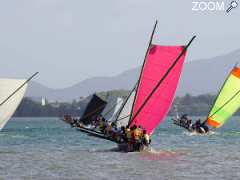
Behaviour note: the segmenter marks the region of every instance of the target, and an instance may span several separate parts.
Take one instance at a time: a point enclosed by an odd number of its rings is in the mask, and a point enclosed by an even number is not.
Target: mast
[[[12,93],[4,100],[1,102],[0,106],[1,106],[5,103],[15,94],[25,85],[34,77],[40,72],[37,72],[35,73],[30,77],[20,86]]]
[[[156,20],[154,25],[153,30],[151,34],[150,39],[148,45],[147,51],[146,51],[142,67],[141,68],[141,69],[138,81],[137,82],[136,88],[136,92],[135,94],[133,103],[132,108],[130,113],[130,117],[129,120],[128,125],[130,125],[132,117],[133,108],[136,100],[138,88],[139,88],[140,80],[141,79],[144,67],[147,57],[148,54],[151,46],[152,44],[153,37],[157,26],[158,21]]]
[[[189,42],[183,49],[179,55],[175,60],[172,65],[171,65],[167,71],[159,81],[155,87],[153,89],[147,97],[145,101],[143,103],[139,108],[132,118],[131,121],[133,121],[138,115],[149,100],[152,96],[154,93],[162,83],[164,80],[168,75],[177,63],[179,60],[184,54],[193,41],[196,37],[197,36],[193,36],[191,40]]]

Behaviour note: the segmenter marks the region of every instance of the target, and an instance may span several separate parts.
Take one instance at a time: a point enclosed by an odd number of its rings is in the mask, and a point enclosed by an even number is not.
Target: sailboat
[[[215,99],[214,103],[213,103],[205,121],[204,120],[203,124],[210,127],[211,128],[219,128],[227,122],[234,114],[239,108],[240,106],[240,68],[236,66],[230,71],[230,72],[222,86],[218,94]],[[195,128],[184,127],[193,133],[195,131],[199,133],[203,133],[201,131],[199,132],[194,129]],[[180,124],[176,124],[180,126],[182,125]]]
[[[214,128],[218,128],[220,127],[230,119],[239,108],[240,106],[240,68],[238,67],[234,67],[227,78],[216,99],[212,106],[212,107],[208,115],[208,117],[206,123],[210,126]]]
[[[27,89],[28,82],[35,76],[39,73],[37,71],[36,73],[32,75],[29,79],[25,80],[26,79],[13,79],[1,78],[0,81],[0,129],[1,131],[12,116],[23,98],[25,93]]]
[[[46,99],[42,97],[41,102],[41,106],[46,106]]]
[[[151,136],[154,132],[154,131],[158,126],[164,119],[168,112],[173,100],[180,76],[182,69],[183,64],[186,56],[186,52],[188,48],[196,36],[193,37],[186,46],[166,46],[154,44],[153,45],[152,41],[157,24],[156,20],[150,39],[149,43],[141,70],[138,82],[131,92],[129,96],[124,103],[115,121],[120,124],[117,126],[126,125],[131,127],[135,125],[140,126]],[[85,129],[79,128],[80,131],[90,134],[90,135],[114,141],[119,145],[120,149],[122,149],[122,147],[126,147],[126,143],[120,143],[112,138],[100,133],[96,131],[89,131]]]

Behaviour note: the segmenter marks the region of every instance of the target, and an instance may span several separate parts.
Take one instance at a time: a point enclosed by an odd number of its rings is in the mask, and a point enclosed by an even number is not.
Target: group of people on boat
[[[179,125],[184,127],[190,131],[194,131],[201,134],[207,133],[209,130],[208,126],[204,123],[206,122],[201,122],[201,119],[199,119],[194,123],[192,123],[192,121],[188,116],[187,114],[183,114],[181,117],[174,120],[175,122],[175,124]]]
[[[102,115],[98,116],[94,121],[93,119],[92,123],[87,126],[82,123],[80,119],[73,118],[69,115],[65,115],[64,117],[64,121],[68,123],[73,127],[82,127],[86,128],[87,127],[92,127],[89,129],[93,130],[100,131],[104,136],[113,140],[119,144],[120,145],[120,149],[130,152],[131,151],[139,151],[146,147],[148,147],[151,142],[150,136],[147,133],[145,129],[140,126],[132,125],[134,126],[121,126],[121,128],[118,128],[115,122],[111,122],[106,120]]]
[[[121,128],[117,128],[116,124],[113,122],[108,122],[103,120],[105,119],[101,119],[99,124],[99,128],[102,133],[108,137],[112,138],[113,139],[121,145],[122,149],[126,149],[128,152],[131,151],[139,151],[145,147],[148,147],[151,142],[151,140],[145,129],[140,126],[134,125],[130,127],[131,126],[122,126]]]

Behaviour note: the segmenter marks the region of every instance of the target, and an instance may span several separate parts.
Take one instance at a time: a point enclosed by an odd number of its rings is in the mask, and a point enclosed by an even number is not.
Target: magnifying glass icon
[[[228,13],[234,8],[236,8],[238,5],[237,1],[233,1],[230,3],[230,7],[225,11]]]

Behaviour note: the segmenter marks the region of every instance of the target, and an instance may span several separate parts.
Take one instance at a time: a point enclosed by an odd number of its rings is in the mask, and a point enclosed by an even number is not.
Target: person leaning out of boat
[[[205,133],[208,133],[209,129],[207,125],[206,125],[204,121],[201,125],[202,128],[204,129]]]
[[[143,130],[142,140],[142,144],[148,147],[151,142],[151,140],[148,134],[147,134],[146,130]]]
[[[193,127],[193,129],[199,133],[202,133],[203,134],[208,132],[209,130],[208,126],[206,126],[204,122],[202,123],[201,124],[201,119],[198,119],[192,127]]]

